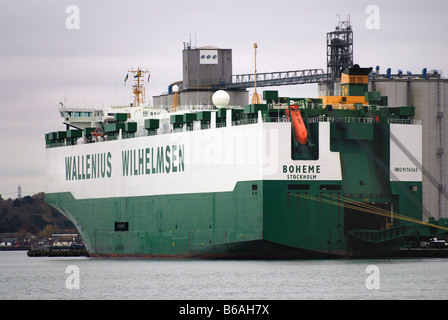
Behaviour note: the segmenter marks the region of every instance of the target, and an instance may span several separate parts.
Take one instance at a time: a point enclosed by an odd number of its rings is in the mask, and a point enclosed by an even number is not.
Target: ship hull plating
[[[402,172],[393,168],[398,161],[402,168],[410,162],[400,161],[401,153],[395,149],[388,135],[380,132],[380,127],[371,123],[349,123],[342,127],[339,123],[320,122],[310,123],[309,129],[313,140],[313,151],[302,158],[300,152],[295,153],[291,135],[291,124],[287,122],[258,123],[227,127],[47,149],[46,184],[46,201],[72,220],[81,234],[90,255],[101,257],[275,259],[360,257],[387,254],[401,246],[404,233],[397,236],[384,232],[398,225],[405,226],[405,222],[374,215],[362,215],[363,206],[370,206],[376,214],[385,210],[398,210],[413,218],[421,218],[421,207],[414,205],[421,202],[421,173],[417,171]],[[421,125],[393,129],[407,148],[421,137]],[[361,136],[353,136],[349,130],[353,127]],[[371,232],[382,239],[371,241]],[[356,230],[370,229],[360,235]],[[413,153],[421,157],[421,149]],[[349,133],[339,134],[342,129]]]

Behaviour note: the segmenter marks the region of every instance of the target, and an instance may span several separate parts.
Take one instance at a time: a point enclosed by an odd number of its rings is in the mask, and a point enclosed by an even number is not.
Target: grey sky
[[[182,78],[181,68],[183,43],[191,39],[198,46],[210,45],[233,49],[233,74],[253,72],[253,43],[258,42],[258,72],[281,71],[309,68],[326,68],[326,32],[333,31],[338,22],[338,14],[343,20],[349,14],[354,31],[354,62],[366,67],[379,65],[383,72],[390,66],[395,73],[398,69],[419,73],[423,67],[448,71],[448,18],[448,0],[347,1],[245,0],[208,1],[200,0],[127,1],[59,0],[22,0],[12,1],[0,0],[0,193],[4,198],[16,196],[17,188],[20,183],[24,194],[44,191],[44,133],[64,129],[58,112],[59,102],[66,98],[69,104],[78,105],[127,104],[133,100],[129,86],[122,86],[128,68],[141,66],[150,70],[151,78],[147,92],[148,97],[165,92],[169,84]],[[278,87],[282,95],[317,96],[317,86]],[[74,4],[80,9],[80,30],[66,29],[66,7]],[[377,5],[380,12],[379,29],[368,29],[365,24],[369,15],[366,11],[367,5]]]

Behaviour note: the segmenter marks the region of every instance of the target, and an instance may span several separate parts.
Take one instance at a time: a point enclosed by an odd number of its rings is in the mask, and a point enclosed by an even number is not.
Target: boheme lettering
[[[315,165],[317,166],[311,165],[291,165],[289,166],[283,165],[283,173],[304,173],[302,174],[320,173],[320,165]]]
[[[173,173],[184,171],[184,145],[175,145],[169,146],[155,148],[154,147],[129,150],[122,151],[122,160],[123,176],[144,175],[166,173],[174,172]]]
[[[66,180],[81,180],[103,178],[110,178],[112,170],[111,159],[112,156],[110,152],[106,153],[102,153],[82,155],[66,157],[65,158]]]

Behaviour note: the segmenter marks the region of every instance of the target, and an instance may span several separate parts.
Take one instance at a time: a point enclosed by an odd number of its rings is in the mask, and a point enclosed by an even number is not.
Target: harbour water
[[[2,251],[0,255],[0,300],[38,300],[42,299],[85,300],[137,299],[158,300],[314,300],[405,300],[409,299],[426,300],[446,299],[448,295],[448,258],[415,258],[360,260],[321,260],[233,261],[205,260],[133,260],[94,259],[86,257],[28,257],[25,251]]]

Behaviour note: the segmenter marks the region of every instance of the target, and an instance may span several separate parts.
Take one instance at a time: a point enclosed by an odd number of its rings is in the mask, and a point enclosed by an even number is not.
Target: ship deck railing
[[[340,121],[350,123],[371,123],[375,120],[373,118],[355,117],[337,117],[339,118],[324,116],[325,115],[321,115],[319,116],[310,118],[308,121],[309,123],[322,122],[331,122]],[[388,124],[401,124],[420,125],[422,124],[421,120],[411,119],[393,118],[389,118],[388,120],[387,118]]]
[[[51,143],[46,145],[47,148],[54,148],[66,146],[69,145],[65,142],[59,142],[55,143]]]
[[[244,125],[249,124],[253,124],[258,122],[258,119],[241,119],[243,120],[238,120],[232,121],[232,126]]]
[[[269,117],[263,118],[263,122],[290,122],[288,118],[286,116],[282,116],[280,117]]]
[[[176,109],[177,112],[188,111],[192,112],[197,111],[206,111],[215,110],[219,109],[214,105],[207,104],[203,105],[187,105],[177,106]],[[164,104],[162,104],[157,106],[157,108],[165,110],[171,110],[172,112],[172,107],[170,103],[170,105]],[[241,106],[237,105],[229,105],[225,108],[236,109],[243,109]]]
[[[370,118],[358,117],[339,117],[337,118],[320,115],[320,116],[310,118],[308,123],[325,122],[335,122],[336,120],[349,123],[372,123],[374,119]]]
[[[373,118],[357,117],[329,117],[324,115],[320,115],[316,117],[312,117],[308,119],[308,123],[343,121],[349,123],[371,123],[375,120]],[[160,135],[181,132],[203,130],[211,129],[212,125],[209,123],[198,126],[186,125],[179,128],[174,128],[167,132],[148,131],[146,136]],[[111,141],[119,139],[128,139],[136,137],[136,134],[130,134],[122,133],[121,138],[119,134],[108,135],[103,141],[99,141],[83,142],[86,143],[98,143],[104,141]],[[262,117],[261,120],[264,123],[285,123],[291,121],[284,115],[277,117]],[[257,118],[249,118],[231,121],[230,126],[236,126],[254,124],[261,121]],[[421,120],[407,119],[389,118],[387,123],[402,124],[421,124]],[[47,148],[61,147],[69,145],[76,145],[80,143],[74,141],[70,144],[67,142],[54,142],[46,145]],[[227,127],[227,121],[215,123],[215,128]]]
[[[389,118],[388,121],[389,124],[405,124],[416,125],[420,125],[422,124],[421,120],[411,119],[403,119],[393,118]]]

